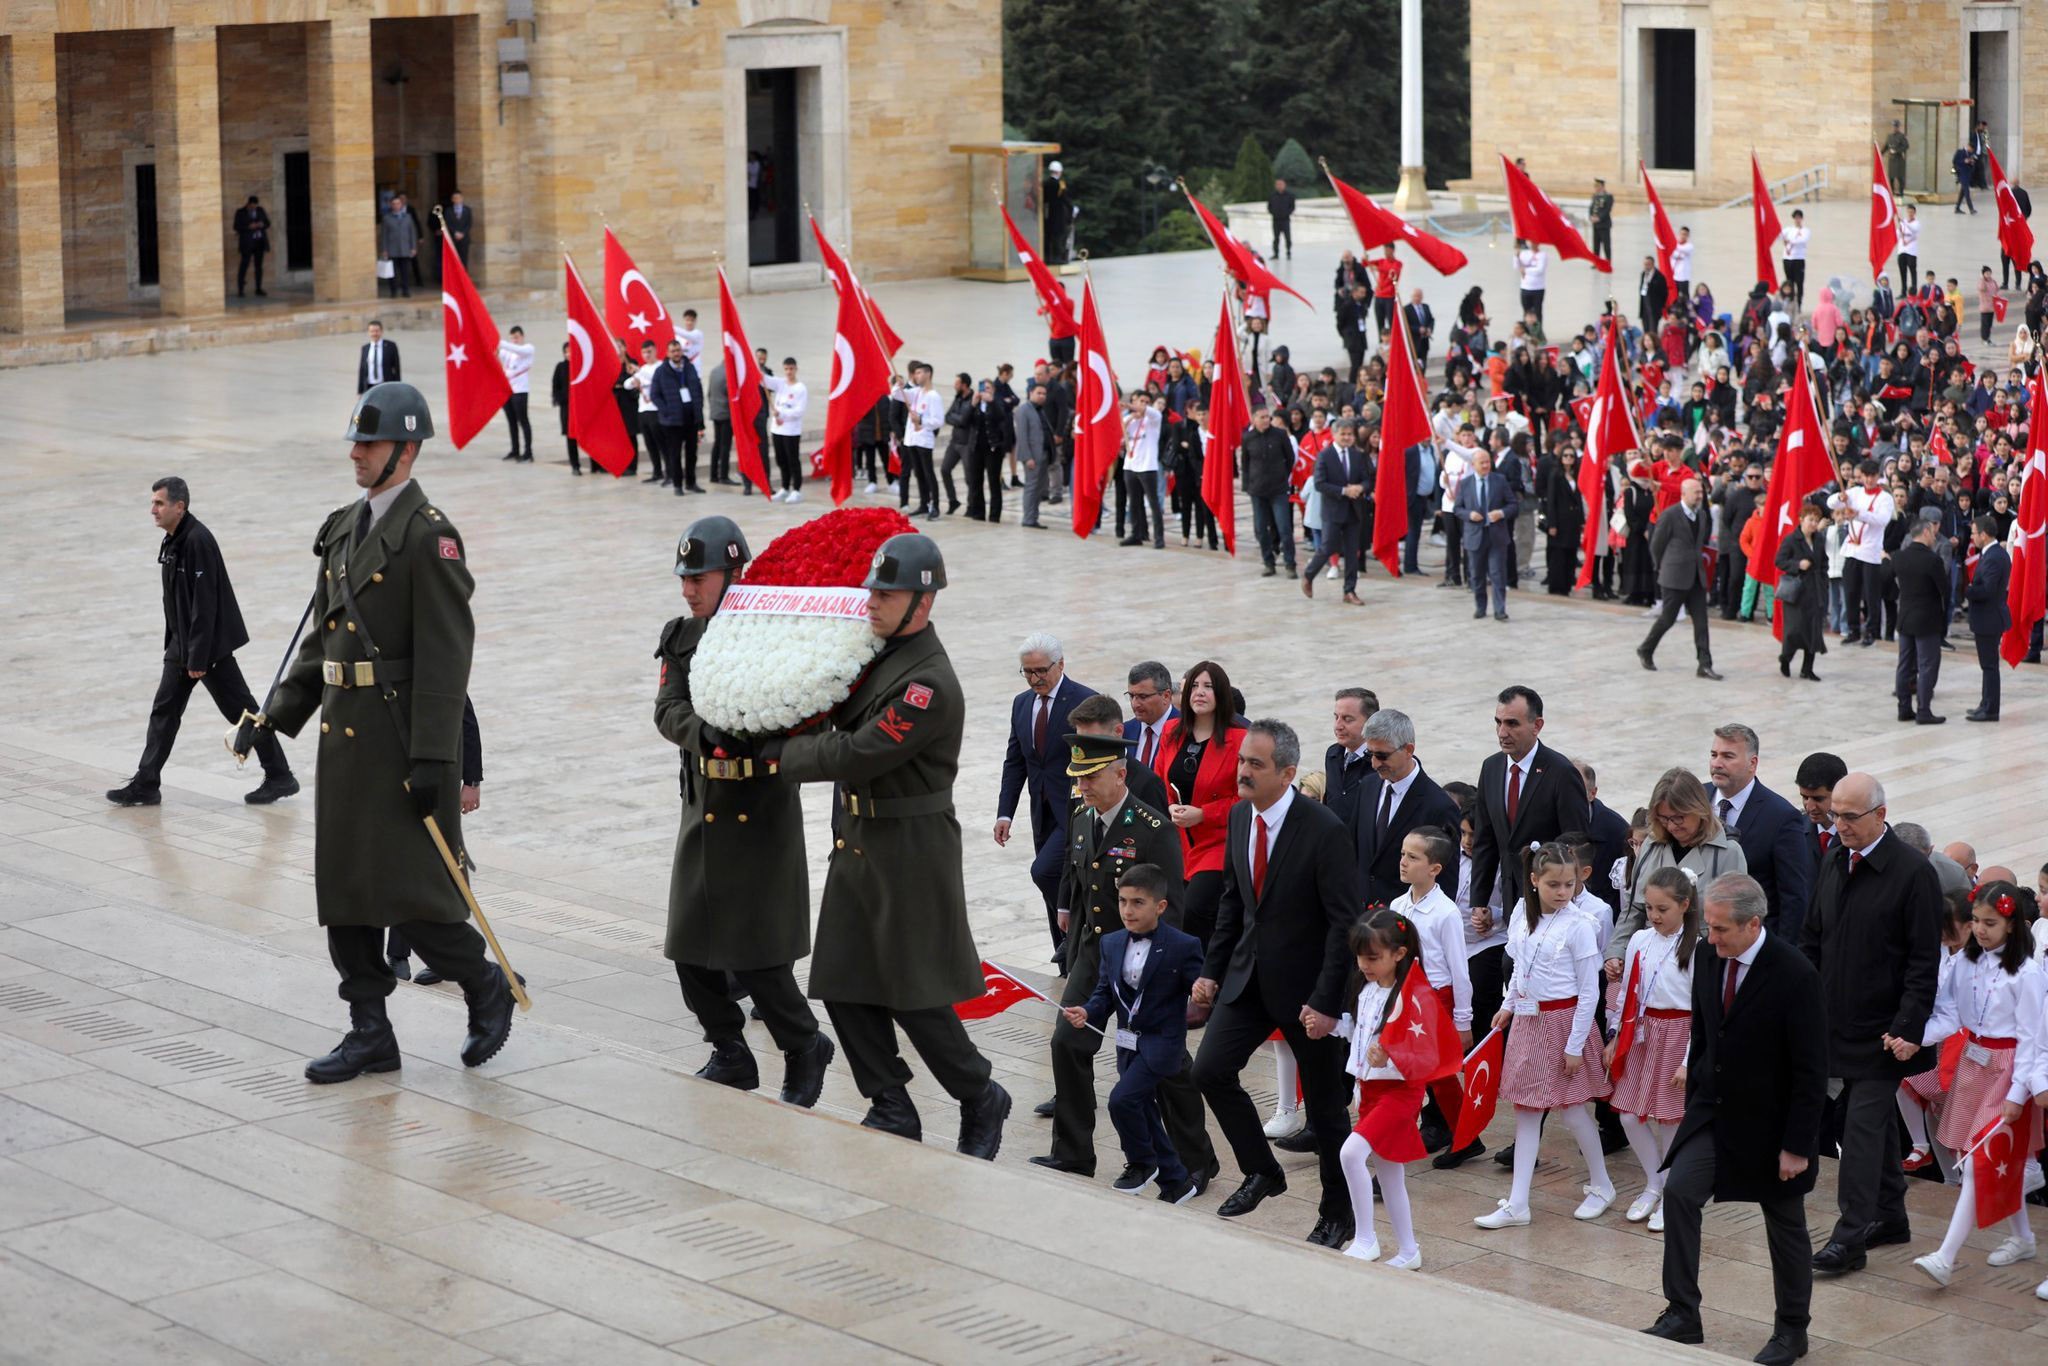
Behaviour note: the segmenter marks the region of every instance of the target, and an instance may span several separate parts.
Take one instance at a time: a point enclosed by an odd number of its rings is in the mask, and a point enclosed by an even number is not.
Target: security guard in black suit
[[[1129,795],[1126,764],[1133,743],[1117,735],[1068,734],[1069,773],[1083,802],[1070,826],[1068,872],[1061,902],[1071,908],[1068,971],[1061,1006],[1085,1004],[1094,991],[1098,973],[1100,936],[1121,927],[1116,885],[1123,869],[1142,863],[1157,864],[1169,877],[1167,922],[1178,927],[1182,906],[1182,859],[1178,833],[1160,812]],[[1097,1164],[1093,1138],[1095,1104],[1093,1063],[1103,1038],[1093,1030],[1074,1028],[1062,1020],[1056,1024],[1050,1045],[1055,1085],[1053,1151],[1030,1159],[1033,1164],[1091,1177]],[[1158,1090],[1168,1134],[1201,1190],[1219,1169],[1207,1131],[1202,1100],[1185,1070]]]

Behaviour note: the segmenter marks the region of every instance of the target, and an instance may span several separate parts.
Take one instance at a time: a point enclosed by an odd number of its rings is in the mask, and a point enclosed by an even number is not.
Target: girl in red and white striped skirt
[[[1684,1112],[1685,1070],[1690,1044],[1690,1010],[1694,955],[1701,935],[1701,913],[1694,880],[1687,870],[1671,866],[1654,872],[1645,884],[1646,926],[1629,939],[1622,978],[1613,987],[1619,995],[1609,1015],[1617,1021],[1616,1036],[1604,1055],[1615,1085],[1611,1101],[1647,1181],[1645,1189],[1625,1213],[1630,1223],[1648,1220],[1651,1231],[1662,1231],[1663,1160]]]
[[[1910,1148],[1901,1168],[1912,1173],[1928,1166],[1933,1160],[1929,1121],[1938,1121],[1948,1095],[1941,1079],[1943,1069],[1936,1067],[1903,1079],[1897,1094],[1897,1104],[1910,1138]],[[1944,987],[1964,945],[1971,937],[1972,910],[1968,893],[1958,891],[1945,897],[1938,984]]]

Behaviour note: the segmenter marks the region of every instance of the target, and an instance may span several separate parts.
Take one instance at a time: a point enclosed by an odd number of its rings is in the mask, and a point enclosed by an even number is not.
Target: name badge
[[[1516,1003],[1512,1009],[1512,1013],[1518,1016],[1533,1016],[1540,1013],[1539,1004],[1533,1001],[1523,1000]]]
[[[1138,1033],[1126,1028],[1119,1028],[1115,1034],[1115,1044],[1118,1049],[1127,1050],[1135,1050],[1138,1042]]]
[[[1970,1042],[1963,1051],[1963,1058],[1974,1065],[1988,1067],[1991,1063],[1992,1057],[1991,1050],[1978,1043]]]

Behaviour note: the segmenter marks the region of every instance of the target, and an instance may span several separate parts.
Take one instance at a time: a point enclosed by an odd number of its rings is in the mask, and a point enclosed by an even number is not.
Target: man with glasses
[[[1942,893],[1932,862],[1898,838],[1888,823],[1884,788],[1870,773],[1849,773],[1834,785],[1826,813],[1836,837],[1821,865],[1799,945],[1819,972],[1827,1020],[1828,1072],[1843,1083],[1836,1105],[1842,1128],[1837,1195],[1839,1217],[1825,1245],[1812,1258],[1815,1271],[1833,1276],[1864,1269],[1868,1248],[1910,1241],[1894,1096],[1902,1079],[1935,1065],[1934,1052],[1908,1048],[1898,1058],[1886,1045],[1888,1039],[1919,1040],[1933,1008],[1938,976]]]
[[[1063,647],[1056,637],[1039,631],[1026,637],[1019,649],[1020,672],[1027,687],[1013,699],[1012,718],[993,837],[998,846],[1007,846],[1019,799],[1028,795],[1034,850],[1030,876],[1042,895],[1056,962],[1063,962],[1064,935],[1057,923],[1057,902],[1073,788],[1065,773],[1067,752],[1060,738],[1070,731],[1068,715],[1075,703],[1095,692],[1064,675]]]
[[[1362,747],[1371,770],[1359,786],[1355,810],[1356,844],[1367,904],[1390,904],[1408,888],[1399,872],[1401,844],[1409,832],[1429,825],[1454,835],[1459,828],[1460,812],[1456,802],[1425,772],[1415,754],[1416,738],[1413,722],[1403,711],[1377,710],[1363,725]],[[1437,881],[1448,897],[1456,898],[1459,870],[1456,859],[1444,866]]]
[[[1174,703],[1174,678],[1165,665],[1157,660],[1145,660],[1133,665],[1128,672],[1126,696],[1133,718],[1123,723],[1122,735],[1134,744],[1133,758],[1140,767],[1150,770],[1164,747],[1167,726],[1180,715]]]

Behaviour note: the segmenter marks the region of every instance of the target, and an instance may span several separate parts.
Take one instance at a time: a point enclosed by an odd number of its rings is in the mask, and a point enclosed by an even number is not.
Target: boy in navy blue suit
[[[1162,922],[1168,903],[1168,877],[1156,864],[1131,866],[1118,880],[1119,912],[1124,928],[1101,938],[1100,970],[1094,992],[1085,1006],[1068,1006],[1062,1013],[1072,1027],[1100,1029],[1114,1011],[1122,1026],[1114,1032],[1119,1077],[1107,1104],[1128,1164],[1113,1186],[1118,1192],[1138,1194],[1156,1179],[1159,1201],[1182,1204],[1196,1193],[1195,1183],[1164,1129],[1156,1088],[1186,1069],[1186,1008],[1194,982],[1202,973],[1203,945],[1196,938]]]

